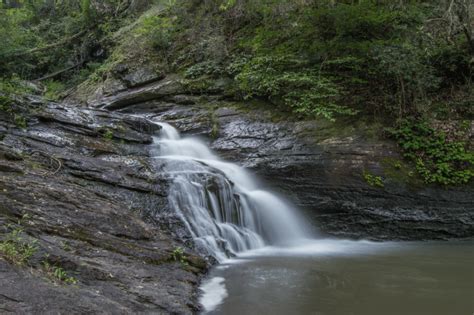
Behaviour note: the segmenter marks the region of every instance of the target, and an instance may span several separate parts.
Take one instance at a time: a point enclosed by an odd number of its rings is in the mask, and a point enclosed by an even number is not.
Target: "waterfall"
[[[174,127],[165,123],[159,123],[162,128],[160,136],[154,138],[155,149],[153,153],[156,158],[165,160],[164,170],[172,179],[169,194],[169,204],[181,218],[194,239],[196,244],[220,261],[235,255],[236,253],[269,245],[284,245],[300,239],[307,238],[305,225],[296,215],[296,210],[290,205],[274,194],[267,190],[262,190],[259,185],[246,170],[235,164],[223,161],[210,151],[206,144],[195,138],[182,138]]]

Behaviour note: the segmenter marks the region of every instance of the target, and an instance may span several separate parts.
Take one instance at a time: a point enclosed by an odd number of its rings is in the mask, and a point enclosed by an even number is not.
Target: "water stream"
[[[167,161],[165,171],[173,177],[169,195],[169,203],[180,216],[193,237],[196,243],[217,259],[221,261],[234,256],[238,253],[271,245],[282,245],[294,243],[311,236],[305,222],[298,217],[295,209],[272,192],[261,189],[261,185],[245,170],[237,165],[223,161],[213,154],[205,144],[196,138],[182,138],[176,129],[168,124],[160,123],[162,130],[160,137],[155,138],[156,150],[156,157]]]
[[[205,144],[196,138],[182,138],[176,129],[167,124],[161,123],[162,129],[160,136],[154,139],[156,159],[165,159],[165,171],[173,178],[169,193],[169,203],[179,215],[194,239],[196,244],[220,262],[212,271],[202,285],[201,303],[207,314],[473,314],[474,288],[473,268],[474,264],[473,243],[450,244],[446,243],[409,243],[356,241],[316,239],[293,206],[270,191],[262,189],[262,185],[244,169],[235,164],[223,161],[213,154]]]

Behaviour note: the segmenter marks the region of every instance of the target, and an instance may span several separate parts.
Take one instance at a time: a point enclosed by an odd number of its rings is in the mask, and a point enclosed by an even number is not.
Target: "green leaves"
[[[381,176],[377,176],[370,173],[366,171],[363,172],[363,177],[364,179],[367,183],[368,184],[373,187],[383,188],[384,186],[383,180]]]
[[[6,235],[4,240],[0,242],[0,254],[9,261],[15,264],[22,265],[28,262],[31,257],[38,250],[37,244],[37,240],[33,240],[28,238],[24,233],[23,228],[16,228]]]
[[[281,101],[295,113],[308,117],[320,116],[330,120],[334,120],[337,114],[350,115],[355,114],[354,110],[339,104],[337,102],[342,94],[342,89],[330,79],[311,67],[303,60],[291,55],[266,55],[252,58],[242,67],[240,71],[235,77],[240,89],[244,93],[244,98],[257,97],[266,97],[272,100]]]
[[[175,24],[173,18],[169,17],[162,16],[156,15],[151,15],[145,17],[140,20],[140,26],[135,30],[136,36],[141,36],[154,48],[158,50],[166,49],[171,45],[173,34],[175,30]]]
[[[446,185],[450,185],[463,184],[469,182],[474,175],[474,152],[468,150],[466,143],[459,141],[448,141],[443,133],[437,131],[430,127],[426,121],[416,121],[404,120],[399,128],[389,130],[389,133],[396,139],[403,150],[405,158],[414,162],[417,171],[426,183],[434,183]]]
[[[78,282],[77,278],[70,276],[69,275],[63,268],[55,265],[51,265],[48,260],[44,260],[43,263],[43,267],[44,271],[52,281],[61,283],[66,284],[77,284]]]

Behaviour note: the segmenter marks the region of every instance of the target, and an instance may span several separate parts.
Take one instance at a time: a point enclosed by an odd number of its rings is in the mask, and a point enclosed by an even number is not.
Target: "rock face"
[[[167,182],[165,174],[159,171],[160,165],[148,157],[152,136],[160,127],[145,119],[122,114],[55,104],[36,104],[26,129],[22,131],[0,116],[0,241],[19,246],[30,245],[36,249],[24,264],[14,255],[0,254],[0,313],[71,314],[107,313],[114,314],[146,313],[163,314],[175,313],[184,314],[194,313],[199,307],[196,301],[197,287],[200,276],[206,269],[207,263],[190,249],[181,252],[182,240],[177,234],[184,230],[179,221],[167,209]]]
[[[466,238],[474,238],[474,185],[455,188],[427,187],[417,181],[411,170],[403,161],[395,144],[375,135],[369,127],[351,122],[334,125],[319,121],[293,122],[273,122],[271,109],[256,109],[255,105],[231,104],[212,97],[201,99],[195,97],[180,105],[163,95],[143,102],[136,94],[134,100],[116,95],[103,107],[112,104],[122,104],[121,111],[134,113],[141,112],[174,125],[184,133],[206,138],[213,149],[225,158],[250,168],[273,187],[299,206],[312,221],[321,234],[340,237],[373,239],[378,240],[416,240]],[[370,184],[370,178],[380,178],[380,184]],[[140,95],[140,88],[135,91]]]
[[[150,158],[152,137],[160,128],[149,120],[170,122],[185,134],[202,137],[224,158],[251,169],[268,185],[299,206],[321,234],[346,238],[384,240],[412,240],[474,238],[474,185],[457,188],[425,187],[412,178],[410,170],[402,161],[395,145],[374,136],[369,127],[347,122],[333,125],[318,121],[298,122],[275,120],[272,108],[225,102],[219,95],[202,97],[187,94],[175,80],[167,78],[160,81],[145,72],[130,78],[128,91],[120,81],[114,93],[94,95],[88,108],[61,104],[44,104],[41,100],[29,101],[32,108],[25,130],[14,126],[7,117],[0,116],[0,246],[12,245],[21,252],[33,248],[24,259],[11,251],[2,250],[0,256],[0,313],[109,313],[118,314],[141,313],[187,314],[197,312],[196,292],[200,277],[206,270],[208,263],[193,250],[192,242],[182,223],[167,205],[168,179],[159,161]],[[143,76],[144,84],[138,84]]]

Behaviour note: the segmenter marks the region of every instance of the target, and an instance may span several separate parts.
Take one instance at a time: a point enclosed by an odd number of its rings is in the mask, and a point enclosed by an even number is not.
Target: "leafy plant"
[[[147,16],[141,20],[140,27],[136,29],[136,34],[139,36],[143,36],[154,49],[162,50],[168,48],[171,44],[174,30],[174,26],[172,18],[156,15]]]
[[[369,173],[369,172],[364,171],[363,174],[364,179],[370,186],[382,188],[384,187],[384,184],[381,176],[377,176]]]
[[[23,129],[27,127],[27,121],[26,116],[29,110],[27,106],[22,105],[21,99],[28,93],[32,91],[31,87],[25,82],[20,79],[16,76],[13,76],[9,78],[0,78],[0,111],[4,112],[10,121],[11,121],[18,127]]]
[[[445,134],[432,128],[426,121],[422,121],[404,120],[398,128],[393,129],[389,129],[390,134],[397,140],[404,153],[404,157],[414,163],[417,171],[426,183],[435,183],[445,185],[450,185],[463,184],[469,182],[474,175],[474,152],[468,150],[466,143],[462,141],[448,140]]]
[[[294,112],[306,116],[321,116],[330,120],[334,120],[337,114],[353,115],[357,112],[337,102],[342,94],[342,89],[329,78],[324,76],[320,71],[305,67],[305,62],[293,56],[265,56],[253,58],[243,67],[241,71],[235,78],[244,94],[245,98],[256,96],[261,96],[269,98],[270,100],[281,101]]]
[[[387,110],[401,117],[411,113],[422,112],[427,109],[421,105],[426,105],[426,100],[428,93],[436,90],[439,86],[441,79],[436,76],[434,67],[427,62],[427,56],[425,51],[407,43],[400,45],[391,44],[390,46],[378,47],[373,49],[373,59],[377,67],[373,67],[374,74],[379,80],[385,84],[387,90],[392,89],[388,82],[394,82],[394,94],[395,98],[391,99],[386,105]]]
[[[222,67],[213,61],[205,61],[207,62],[198,63],[188,68],[185,72],[185,78],[194,79],[206,75],[218,75],[223,73],[223,71]]]
[[[46,260],[44,261],[43,262],[43,267],[48,276],[55,281],[56,281],[67,284],[77,284],[78,282],[77,278],[68,275],[68,274],[63,268],[58,266],[52,265]]]
[[[45,86],[46,90],[44,94],[45,98],[55,101],[59,100],[61,96],[61,92],[63,92],[65,88],[65,86],[62,82],[51,80],[45,82]]]
[[[179,247],[176,247],[171,254],[171,257],[174,261],[179,262],[185,265],[189,264],[187,263],[183,248]]]
[[[0,242],[0,254],[7,260],[18,265],[22,265],[28,262],[28,261],[34,254],[38,249],[36,240],[32,240],[26,237],[23,228],[14,228],[11,232],[6,235],[3,241]]]

